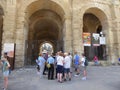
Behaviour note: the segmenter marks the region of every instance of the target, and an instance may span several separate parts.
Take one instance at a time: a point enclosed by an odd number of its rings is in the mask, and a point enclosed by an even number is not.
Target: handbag
[[[48,68],[52,67],[51,66],[48,62],[47,67]]]

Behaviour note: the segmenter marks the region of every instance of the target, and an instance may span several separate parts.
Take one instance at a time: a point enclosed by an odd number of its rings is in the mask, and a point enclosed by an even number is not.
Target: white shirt
[[[85,63],[84,65],[85,61],[85,57],[82,57],[81,60],[81,66],[85,66]]]
[[[72,56],[70,54],[69,56],[72,61]]]
[[[71,66],[71,58],[68,56],[66,56],[64,60],[64,68],[70,68]]]
[[[63,64],[64,58],[62,56],[58,56],[57,59],[57,65],[59,65],[63,66]]]

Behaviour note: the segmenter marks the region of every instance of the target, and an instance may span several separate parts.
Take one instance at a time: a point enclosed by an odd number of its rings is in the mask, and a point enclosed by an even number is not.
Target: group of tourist
[[[86,80],[86,75],[87,77],[86,71],[85,58],[86,58],[84,54],[83,53],[81,59],[77,52],[75,52],[75,54],[73,58],[72,59],[72,55],[71,54],[66,52],[64,53],[63,54],[60,50],[59,53],[58,51],[54,57],[53,55],[46,53],[40,53],[38,59],[36,61],[38,65],[38,67],[41,69],[38,69],[38,72],[40,76],[40,78],[42,78],[44,74],[45,69],[43,68],[47,67],[48,75],[48,80],[52,80],[55,79],[56,76],[58,82],[62,83],[63,81],[67,81],[68,79],[70,82],[72,77],[71,72],[72,72],[71,69],[73,63],[74,65],[76,74],[74,75],[77,76],[81,73],[83,73],[83,77],[82,80]],[[45,56],[48,56],[46,59]]]
[[[47,52],[43,53],[40,53],[38,59],[37,57],[36,61],[38,65],[37,70],[38,68],[38,72],[40,76],[40,78],[43,78],[43,75],[46,75],[45,71],[47,70],[48,74],[48,80],[54,80],[56,78],[58,82],[63,83],[61,82],[66,81],[69,80],[70,82],[72,77],[71,72],[72,72],[71,69],[73,63],[75,68],[76,73],[75,76],[77,76],[82,72],[83,72],[83,76],[85,76],[81,79],[83,80],[86,80],[86,67],[84,63],[85,63],[85,57],[83,53],[81,59],[80,57],[77,53],[76,51],[75,54],[73,58],[71,57],[73,56],[69,54],[71,53],[64,52],[66,53],[62,53],[60,50],[59,53],[58,51],[54,57],[52,54],[48,54]],[[8,87],[8,77],[10,73],[9,72],[10,65],[7,59],[7,53],[4,53],[3,57],[1,57],[0,63],[2,66],[2,70],[4,78],[4,85],[3,90],[6,90]]]

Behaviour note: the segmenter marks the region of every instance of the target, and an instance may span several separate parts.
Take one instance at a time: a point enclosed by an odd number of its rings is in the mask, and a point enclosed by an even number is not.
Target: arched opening
[[[2,40],[3,28],[3,16],[4,14],[3,9],[0,5],[0,53],[2,49]],[[0,55],[1,57],[1,52]]]
[[[106,32],[105,34],[107,27],[108,29],[107,20],[107,19],[104,13],[104,11],[103,13],[100,9],[96,8],[91,8],[89,9],[85,12],[85,13],[83,17],[83,33],[88,33],[88,34],[90,37],[89,41],[90,43],[86,45],[84,45],[84,51],[86,55],[89,59],[89,60],[93,60],[94,55],[95,56],[98,56],[99,60],[105,60],[107,59],[106,54],[107,56],[106,48],[106,44],[107,46],[105,39],[107,36]]]
[[[39,52],[42,52],[47,51],[48,54],[52,54],[54,51],[53,45],[52,44],[48,42],[44,42],[44,43],[40,45],[40,48]]]
[[[35,59],[37,58],[39,53],[42,53],[42,50],[40,50],[40,46],[43,44],[44,46],[46,42],[50,44],[51,44],[53,50],[52,53],[56,53],[59,50],[63,51],[63,47],[64,43],[63,38],[63,29],[64,17],[64,13],[61,7],[55,3],[51,1],[46,1],[46,0],[44,1],[38,1],[34,2],[27,7],[26,14],[26,18],[25,16],[26,22],[25,26],[26,30],[25,34],[26,32],[25,38],[26,36],[26,41],[25,60],[25,65],[30,65],[34,64]],[[47,5],[43,6],[43,3],[47,3]],[[57,9],[54,10],[54,9],[55,8]],[[49,50],[46,51],[49,52]]]

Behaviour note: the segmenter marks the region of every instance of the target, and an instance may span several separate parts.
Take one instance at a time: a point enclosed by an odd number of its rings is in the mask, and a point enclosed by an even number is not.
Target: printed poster
[[[91,34],[89,33],[83,33],[83,42],[84,46],[91,46]]]
[[[92,42],[93,46],[100,46],[100,35],[96,33],[93,33],[92,36]]]

